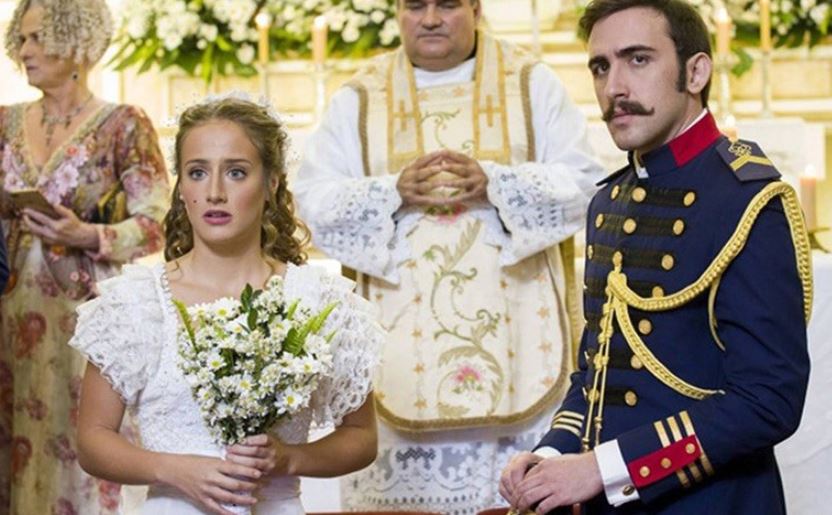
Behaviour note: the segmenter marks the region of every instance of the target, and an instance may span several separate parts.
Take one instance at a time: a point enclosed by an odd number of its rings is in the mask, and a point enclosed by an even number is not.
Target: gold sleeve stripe
[[[682,439],[682,435],[679,426],[675,417],[671,416],[672,417],[668,417],[667,422],[673,436],[674,442],[676,442]],[[697,466],[695,462],[690,464],[688,468],[695,481],[698,482],[702,480],[702,475]],[[692,433],[688,432],[687,435],[688,436]]]
[[[583,422],[585,417],[579,413],[575,413],[574,411],[562,411],[556,415],[555,414],[555,418],[569,418]]]
[[[579,418],[570,416],[562,415],[558,415],[554,417],[553,422],[560,421],[558,420],[574,422],[580,424],[582,424],[584,420],[583,418]]]
[[[707,475],[714,475],[715,472],[700,441],[697,437],[701,454],[699,460]],[[696,434],[690,417],[687,411],[684,410],[679,413],[679,417],[683,425],[688,436]]]
[[[553,425],[566,425],[577,428],[579,430],[583,428],[583,422],[567,419],[554,420]]]
[[[559,424],[553,424],[552,429],[559,429],[567,431],[573,434],[580,439],[582,436],[579,429],[577,429],[571,426]]]
[[[667,433],[661,421],[657,421],[653,423],[659,439],[663,447],[668,447],[671,443]],[[684,488],[688,488],[690,486],[690,482],[688,478],[682,469],[678,469],[676,472],[677,477]]]

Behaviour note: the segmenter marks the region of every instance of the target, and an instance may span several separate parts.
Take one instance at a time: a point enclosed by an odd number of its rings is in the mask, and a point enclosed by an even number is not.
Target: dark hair
[[[711,56],[710,36],[703,19],[693,6],[683,0],[593,0],[587,7],[578,24],[579,37],[585,41],[588,40],[594,25],[611,15],[628,9],[642,7],[652,9],[666,18],[669,30],[669,35],[675,46],[679,68],[677,87],[678,91],[684,91],[687,80],[686,65],[689,58],[700,52]],[[711,83],[710,78],[699,95],[703,106],[707,106]]]
[[[182,175],[181,154],[184,137],[193,129],[213,120],[227,120],[236,123],[243,129],[258,152],[264,171],[264,187],[268,193],[263,211],[261,234],[261,247],[265,255],[286,262],[301,264],[307,259],[302,247],[309,241],[309,232],[305,225],[294,216],[293,198],[287,187],[285,160],[287,134],[281,123],[271,116],[265,108],[247,100],[232,98],[225,98],[189,107],[179,118],[179,128],[175,139],[174,158],[177,179],[172,196],[172,203],[164,222],[166,240],[164,254],[167,261],[178,258],[191,250],[193,246],[193,232],[184,204],[179,195],[180,179]],[[273,179],[277,179],[277,188],[273,189]]]

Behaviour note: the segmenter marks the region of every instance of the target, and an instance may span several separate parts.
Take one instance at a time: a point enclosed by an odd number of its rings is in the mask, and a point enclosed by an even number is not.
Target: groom
[[[516,455],[502,473],[500,492],[513,508],[523,511],[533,507],[541,514],[560,506],[584,503],[585,513],[640,513],[785,514],[784,498],[773,447],[798,428],[810,369],[806,346],[806,321],[811,308],[811,281],[807,239],[796,196],[754,142],[730,141],[719,133],[707,105],[712,65],[708,31],[697,11],[683,0],[594,0],[579,22],[588,44],[589,66],[603,117],[618,148],[628,151],[629,165],[608,177],[589,207],[584,302],[587,323],[581,343],[579,369],[572,377],[572,386],[547,435],[534,451]]]

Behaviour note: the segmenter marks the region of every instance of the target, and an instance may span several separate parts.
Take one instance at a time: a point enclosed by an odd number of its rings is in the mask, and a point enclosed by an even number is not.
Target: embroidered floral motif
[[[455,387],[451,390],[455,393],[461,393],[467,391],[483,391],[482,378],[481,372],[475,367],[467,363],[464,363],[459,366],[454,377]]]

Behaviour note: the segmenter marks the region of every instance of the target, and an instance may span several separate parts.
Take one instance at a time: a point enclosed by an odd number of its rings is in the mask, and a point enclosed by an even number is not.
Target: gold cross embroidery
[[[492,100],[492,95],[486,95],[486,106],[484,112],[487,117],[487,123],[488,127],[493,127],[493,115],[498,112],[499,106],[497,107],[494,106]]]
[[[416,115],[415,111],[406,111],[405,106],[404,100],[399,100],[399,108],[398,112],[394,114],[394,119],[400,119],[400,130],[403,131],[407,130],[408,119],[411,118],[416,119]]]

